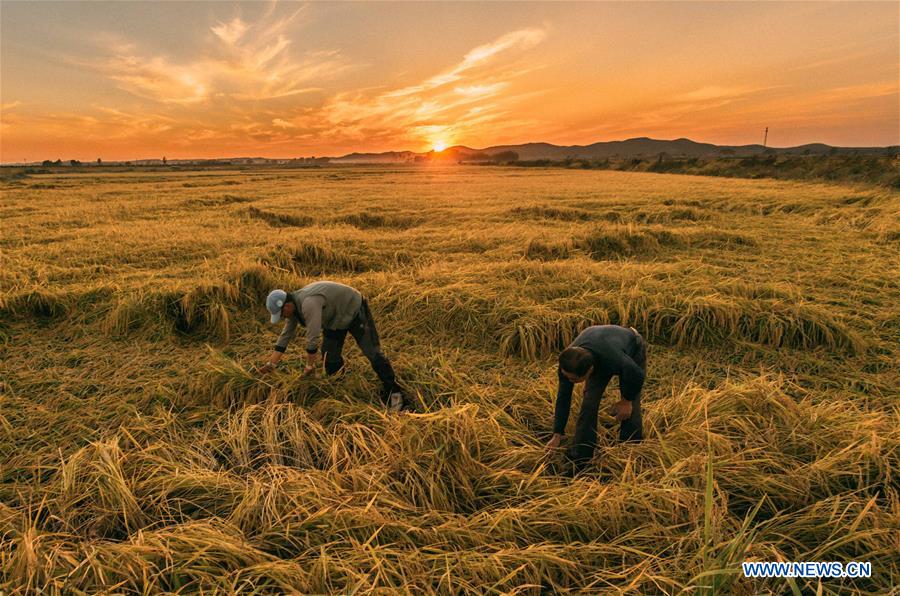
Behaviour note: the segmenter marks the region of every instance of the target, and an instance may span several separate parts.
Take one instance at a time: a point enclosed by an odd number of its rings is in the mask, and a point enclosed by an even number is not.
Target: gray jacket
[[[298,322],[306,327],[306,351],[314,354],[318,349],[318,344],[322,329],[334,330],[347,329],[360,311],[362,303],[362,296],[357,290],[340,283],[328,281],[316,281],[288,295],[295,305],[295,314],[286,320],[283,330],[276,343],[275,350],[283,353],[296,334]]]

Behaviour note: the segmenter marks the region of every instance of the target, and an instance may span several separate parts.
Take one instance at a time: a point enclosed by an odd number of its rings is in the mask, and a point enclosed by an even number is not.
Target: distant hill
[[[406,163],[418,161],[486,161],[500,153],[515,152],[522,161],[542,160],[630,158],[637,157],[656,157],[662,154],[670,157],[705,158],[734,156],[745,157],[767,153],[781,155],[861,155],[885,155],[898,152],[898,147],[835,147],[818,143],[786,148],[766,148],[759,144],[732,146],[724,146],[696,142],[686,138],[663,140],[641,137],[620,141],[600,142],[588,145],[559,146],[548,143],[530,143],[514,145],[501,145],[478,149],[461,146],[450,147],[440,153],[432,152],[419,153],[408,151],[377,153],[355,153],[330,159],[331,163]]]
[[[151,166],[187,166],[268,165],[313,166],[329,163],[360,164],[392,164],[426,162],[464,162],[561,161],[568,159],[593,160],[643,158],[708,158],[747,157],[762,155],[849,155],[886,156],[900,154],[900,147],[838,147],[817,143],[785,148],[767,148],[758,144],[731,146],[696,142],[686,138],[663,140],[640,137],[619,141],[598,142],[588,145],[562,146],[541,142],[512,145],[498,145],[479,149],[457,145],[438,152],[391,151],[378,153],[364,153],[356,152],[337,157],[305,157],[283,158],[247,157],[179,159],[144,159],[103,161],[102,165]],[[66,166],[74,165],[89,166],[100,165],[93,161],[72,163],[58,159],[58,163],[34,162],[2,165],[33,166],[49,165]]]

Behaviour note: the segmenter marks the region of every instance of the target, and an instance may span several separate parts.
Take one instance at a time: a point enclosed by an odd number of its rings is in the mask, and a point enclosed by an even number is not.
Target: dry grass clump
[[[95,443],[76,452],[61,464],[54,484],[48,487],[48,495],[53,495],[55,504],[59,506],[52,516],[60,522],[61,530],[79,535],[104,538],[121,538],[145,526],[147,522],[143,508],[132,490],[133,486],[123,470],[124,455],[116,438],[109,441]]]
[[[498,327],[508,320],[510,309],[509,301],[492,294],[479,295],[464,287],[439,288],[417,287],[413,284],[397,284],[381,288],[376,292],[371,292],[373,308],[376,312],[389,312],[394,320],[406,323],[410,332],[419,333],[454,334],[461,343],[471,341],[476,343],[490,340]]]
[[[278,281],[264,264],[258,263],[247,266],[235,268],[224,281],[199,285],[186,292],[169,291],[155,292],[139,292],[122,295],[110,306],[102,324],[102,330],[109,335],[122,335],[143,329],[157,330],[166,333],[174,332],[229,341],[231,328],[231,316],[228,312],[238,306],[251,307],[261,304],[268,292],[278,286]]]
[[[751,283],[741,280],[730,280],[724,283],[717,284],[715,290],[753,300],[763,299],[787,301],[797,301],[800,297],[796,289],[788,285],[778,285],[763,283]]]
[[[536,206],[517,207],[510,210],[509,213],[517,219],[553,219],[563,221],[586,221],[592,219],[592,214],[588,211],[582,209],[553,207],[546,205],[540,205]]]
[[[576,246],[584,250],[594,259],[601,260],[623,256],[633,256],[654,254],[659,251],[661,242],[671,245],[675,243],[675,236],[669,233],[665,234],[661,238],[652,233],[630,229],[619,229],[609,230],[599,229],[580,238],[575,241]]]
[[[229,194],[226,194],[218,196],[204,197],[193,198],[182,203],[187,206],[200,207],[212,207],[253,202],[256,198]]]
[[[238,302],[239,292],[235,286],[227,283],[214,284],[204,284],[184,293],[170,291],[132,294],[120,297],[109,310],[102,324],[102,330],[109,335],[122,335],[142,329],[211,337],[224,341],[229,340],[231,323],[228,307]]]
[[[212,352],[203,374],[196,375],[183,389],[179,399],[190,405],[210,405],[220,408],[224,408],[243,403],[257,403],[268,397],[278,390],[268,381],[253,371],[252,364],[244,365],[220,353]]]
[[[637,222],[646,223],[667,223],[683,221],[692,222],[707,220],[710,218],[709,214],[692,207],[683,207],[663,210],[638,211],[632,219]]]
[[[36,321],[41,325],[54,325],[69,321],[76,321],[80,324],[91,324],[109,303],[115,294],[115,288],[104,284],[97,284],[86,288],[59,290],[52,290],[42,287],[19,289],[0,295],[0,313],[7,322],[26,320]]]
[[[728,506],[744,512],[766,497],[764,512],[774,515],[784,508],[801,507],[847,492],[866,491],[868,497],[882,495],[894,478],[900,433],[891,429],[891,416],[883,412],[866,412],[845,402],[816,401],[815,396],[776,377],[758,377],[738,382],[731,381],[713,390],[691,385],[679,393],[662,399],[655,407],[654,422],[656,433],[670,445],[678,445],[677,452],[650,454],[651,461],[635,462],[633,473],[657,476],[661,470],[672,470],[668,457],[687,461],[692,453],[709,451],[715,461],[718,488],[730,496]],[[689,481],[690,470],[683,469],[684,481]]]
[[[33,316],[46,319],[65,318],[71,311],[73,305],[69,297],[43,289],[35,289],[27,291],[19,292],[10,296],[0,296],[0,311],[14,317],[20,317]]]
[[[336,222],[348,224],[357,228],[365,230],[376,228],[384,228],[407,229],[419,225],[420,220],[414,217],[369,212],[351,213],[337,218]]]
[[[220,283],[218,284],[206,284],[199,286],[181,296],[178,300],[168,300],[166,306],[166,312],[173,321],[176,330],[183,333],[194,333],[198,331],[204,331],[225,341],[229,339],[230,323],[230,318],[227,306],[238,301],[239,295],[237,288],[231,284]]]
[[[269,268],[262,263],[256,263],[236,265],[228,276],[228,282],[235,287],[239,297],[239,303],[246,306],[260,304],[272,289],[278,287],[281,280],[276,277]]]
[[[172,322],[166,317],[167,309],[164,298],[157,294],[146,293],[142,292],[125,296],[120,296],[110,308],[101,326],[103,332],[111,336],[125,335],[132,332],[150,327],[169,329]]]
[[[737,340],[775,347],[789,347],[799,349],[825,348],[851,354],[862,353],[866,348],[866,343],[860,335],[822,309],[800,303],[785,303],[779,300],[745,300],[714,295],[688,297],[639,295],[624,300],[616,296],[593,296],[589,305],[561,309],[537,308],[522,312],[502,328],[499,334],[499,346],[503,353],[528,358],[547,357],[567,346],[585,326],[601,324],[617,324],[635,327],[650,340],[682,346],[717,345]]]
[[[878,237],[878,241],[887,244],[895,244],[900,243],[900,229],[895,229],[893,230],[885,230],[879,233]]]
[[[265,222],[274,227],[307,227],[315,224],[315,220],[312,216],[304,215],[296,215],[276,213],[251,206],[247,208],[247,215],[252,219],[258,219]]]
[[[675,230],[663,229],[628,227],[604,227],[598,228],[574,240],[575,246],[583,250],[593,258],[597,260],[625,257],[647,256],[659,254],[666,248],[719,248],[737,246],[756,246],[756,240],[744,234],[709,229]]]
[[[233,180],[214,180],[212,181],[188,182],[182,184],[182,187],[187,188],[198,188],[222,186],[235,186],[243,184],[243,181]]]
[[[599,215],[598,219],[614,223],[621,223],[625,221],[625,216],[621,213],[617,211],[613,210],[609,210]]]
[[[342,252],[327,245],[309,242],[302,242],[290,248],[282,248],[272,252],[268,259],[275,266],[286,269],[302,276],[326,275],[335,273],[364,271],[370,268],[368,263],[362,258]]]
[[[369,268],[360,258],[334,249],[327,245],[308,242],[303,242],[289,249],[285,248],[272,253],[270,257],[271,262],[275,265],[301,275],[326,275],[329,273],[363,271]]]
[[[754,247],[758,246],[757,240],[746,234],[710,229],[702,229],[683,233],[686,245],[691,247],[706,248],[723,248],[746,247]]]
[[[706,205],[705,201],[679,199],[667,198],[660,201],[661,204],[669,207],[674,206],[697,207],[702,207]]]
[[[538,238],[534,238],[528,241],[524,250],[523,256],[528,259],[547,261],[565,259],[570,257],[574,248],[571,242],[551,242]]]
[[[747,342],[778,348],[809,349],[823,348],[845,354],[861,354],[869,343],[844,321],[823,308],[791,298],[787,299],[775,290],[762,288],[731,288],[733,295],[694,293],[660,293],[653,289],[620,289],[587,293],[577,299],[565,298],[543,304],[519,305],[503,294],[478,293],[469,288],[432,289],[415,286],[403,287],[399,285],[373,293],[379,311],[390,312],[396,320],[407,322],[408,332],[448,334],[467,344],[499,349],[502,354],[530,359],[552,356],[567,345],[588,325],[615,324],[636,327],[648,340],[679,346],[711,346]]]
[[[330,467],[327,445],[332,439],[331,434],[323,425],[309,415],[305,409],[289,403],[253,405],[240,408],[234,413],[222,417],[217,424],[214,450],[219,460],[235,471],[245,473],[262,469],[269,465],[286,466],[303,469],[326,469]]]
[[[261,262],[272,269],[287,271],[301,278],[308,278],[312,276],[332,276],[373,271],[393,270],[401,267],[415,264],[417,259],[415,252],[396,248],[390,244],[377,242],[356,243],[350,242],[334,243],[326,241],[314,242],[302,241],[272,250]]]
[[[807,349],[822,347],[852,354],[864,351],[865,343],[860,336],[821,308],[801,303],[787,303],[779,301],[728,299],[714,294],[676,301],[672,304],[650,304],[642,311],[639,307],[634,310],[635,318],[657,337],[666,337],[677,345],[694,345],[722,343],[731,336],[768,346]]]

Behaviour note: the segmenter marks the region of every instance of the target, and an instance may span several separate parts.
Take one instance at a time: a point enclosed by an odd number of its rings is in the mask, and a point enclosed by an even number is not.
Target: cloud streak
[[[452,144],[460,138],[476,133],[475,127],[490,124],[494,127],[500,126],[498,113],[518,103],[525,96],[512,90],[516,80],[535,69],[522,61],[522,54],[542,42],[546,34],[542,29],[528,28],[510,32],[488,43],[476,47],[465,54],[459,62],[419,83],[374,94],[351,92],[336,95],[314,114],[298,118],[304,128],[322,127],[337,132],[348,141],[362,141],[371,135],[421,147],[423,142]]]
[[[130,41],[108,36],[103,45],[106,54],[94,59],[74,61],[79,65],[88,68],[117,83],[120,88],[140,98],[164,104],[198,104],[213,100],[258,101],[288,97],[311,92],[319,89],[314,83],[335,76],[351,66],[337,50],[308,52],[299,57],[292,54],[289,29],[299,23],[304,12],[303,7],[287,16],[275,19],[271,16],[249,23],[238,17],[211,26],[203,58],[179,63],[168,56],[146,52]]]
[[[436,142],[450,143],[478,133],[477,127],[502,128],[524,123],[509,116],[512,108],[535,92],[516,88],[516,82],[538,67],[522,58],[547,37],[544,29],[532,27],[511,31],[467,51],[459,60],[418,82],[401,87],[344,91],[322,98],[317,105],[268,107],[258,103],[322,91],[321,83],[352,67],[338,50],[309,52],[297,57],[291,53],[290,27],[302,20],[303,8],[285,17],[275,18],[270,14],[252,23],[238,16],[211,24],[204,58],[179,63],[167,56],[150,54],[128,40],[107,39],[107,56],[77,63],[94,70],[134,96],[157,104],[169,114],[153,133],[182,132],[173,142],[181,144],[183,138],[257,141],[289,146],[292,140],[304,145],[320,139],[340,148],[366,143],[369,147],[409,146],[418,149]],[[123,126],[119,135],[148,133],[147,118],[161,117],[158,109],[143,117],[135,116],[134,126]],[[90,118],[96,130],[104,119],[122,127],[121,116],[102,110]],[[215,104],[218,123],[208,121],[206,111]],[[229,124],[220,124],[225,114]]]

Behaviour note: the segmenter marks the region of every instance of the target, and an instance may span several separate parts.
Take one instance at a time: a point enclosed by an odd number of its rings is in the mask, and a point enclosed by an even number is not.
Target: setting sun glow
[[[843,146],[880,146],[898,144],[898,2],[705,3],[529,3],[516,9],[515,20],[495,3],[367,3],[217,2],[2,2],[4,8],[0,32],[0,163],[25,163],[50,159],[107,160],[246,157],[286,158],[429,149],[439,154],[459,145],[476,148],[543,142],[561,145],[581,145],[640,137],[693,140],[724,145],[762,143],[767,126],[769,146],[786,147],[817,142]]]

